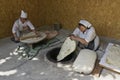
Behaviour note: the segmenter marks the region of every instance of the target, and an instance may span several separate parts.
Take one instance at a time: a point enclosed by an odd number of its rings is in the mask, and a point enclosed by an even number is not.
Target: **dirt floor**
[[[20,43],[15,43],[10,40],[10,38],[5,38],[0,40],[0,80],[120,80],[120,75],[112,71],[108,70],[104,68],[98,67],[96,67],[96,71],[92,74],[88,75],[84,75],[79,73],[74,72],[71,68],[72,63],[67,64],[55,63],[52,62],[47,59],[46,58],[46,53],[50,50],[56,47],[60,47],[62,45],[60,44],[50,47],[40,50],[38,55],[31,60],[25,59],[27,58],[22,58],[16,53],[14,53],[14,51],[19,44]],[[115,42],[115,40],[111,40],[106,38],[101,38],[101,40],[105,40],[101,42],[101,45],[98,52],[97,51],[98,57],[99,60],[103,55],[106,47],[109,41],[110,42]],[[100,70],[97,70],[98,69]]]

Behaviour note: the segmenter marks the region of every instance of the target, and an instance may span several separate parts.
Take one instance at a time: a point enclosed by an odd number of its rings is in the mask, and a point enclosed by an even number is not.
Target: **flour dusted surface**
[[[116,66],[120,68],[120,45],[115,44],[110,47],[108,49],[107,54],[108,52],[106,59],[106,63],[110,64],[114,66]]]

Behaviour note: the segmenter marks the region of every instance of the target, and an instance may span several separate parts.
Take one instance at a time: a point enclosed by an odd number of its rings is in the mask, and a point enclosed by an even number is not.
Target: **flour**
[[[107,52],[108,54],[106,58],[106,61],[107,63],[120,68],[120,46],[118,45],[111,45],[113,46],[109,47]]]

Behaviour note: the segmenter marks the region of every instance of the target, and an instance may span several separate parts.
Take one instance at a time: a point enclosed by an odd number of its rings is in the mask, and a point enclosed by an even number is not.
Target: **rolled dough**
[[[67,37],[63,44],[57,57],[57,61],[59,61],[63,59],[70,54],[76,49],[76,42],[75,41],[70,39],[70,37]]]

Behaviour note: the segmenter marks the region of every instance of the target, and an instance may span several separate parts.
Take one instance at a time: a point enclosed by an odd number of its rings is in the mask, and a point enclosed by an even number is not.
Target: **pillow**
[[[63,44],[57,57],[57,61],[60,61],[73,52],[76,48],[76,42],[75,41],[70,39],[70,37],[67,37]]]
[[[74,71],[86,74],[90,74],[93,70],[95,65],[96,59],[97,57],[96,52],[88,49],[82,49],[76,59],[74,63],[73,62],[73,66],[72,66]]]

